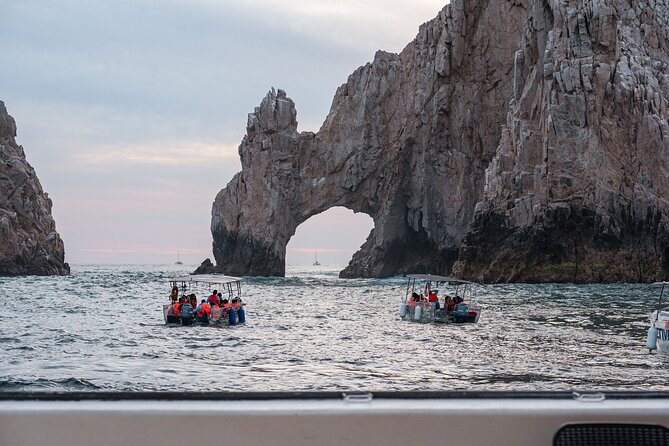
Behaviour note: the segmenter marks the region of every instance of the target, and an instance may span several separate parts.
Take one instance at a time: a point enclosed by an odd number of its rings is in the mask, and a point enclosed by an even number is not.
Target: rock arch
[[[510,96],[512,80],[509,76],[525,16],[525,8],[507,0],[458,1],[444,8],[435,19],[421,26],[417,37],[399,55],[378,51],[373,62],[357,69],[337,91],[330,112],[318,133],[298,133],[295,105],[283,90],[269,92],[248,119],[247,132],[239,148],[242,169],[216,197],[212,211],[213,249],[218,268],[230,274],[261,275],[283,275],[285,271],[285,247],[299,223],[335,205],[368,214],[374,221],[374,230],[341,275],[345,277],[381,277],[414,270],[446,272],[457,258],[459,244],[467,231],[483,187],[484,171],[495,153]],[[495,46],[490,44],[490,35],[496,38]]]
[[[239,147],[243,169],[217,197],[211,213],[215,260],[223,271],[236,274],[284,275],[285,244],[301,221],[334,205],[370,214],[376,227],[341,275],[345,277],[385,276],[411,271],[452,272],[463,277],[489,281],[649,281],[669,278],[669,51],[669,9],[665,2],[637,1],[638,7],[631,9],[626,1],[454,0],[436,18],[420,27],[417,37],[398,55],[377,51],[374,61],[356,70],[336,92],[329,115],[318,133],[298,133],[295,106],[282,90],[270,92],[249,118],[246,136]]]

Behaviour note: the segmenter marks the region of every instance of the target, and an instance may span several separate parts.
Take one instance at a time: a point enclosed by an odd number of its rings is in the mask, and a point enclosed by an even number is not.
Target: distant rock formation
[[[69,265],[64,262],[64,244],[56,230],[55,223],[51,215],[52,201],[42,189],[34,170],[27,161],[22,147],[15,143],[16,125],[14,120],[7,112],[4,103],[0,100],[0,276],[31,275],[64,275],[70,272]]]
[[[200,265],[193,273],[194,274],[206,274],[215,273],[219,272],[219,271],[209,258],[206,258]]]
[[[633,1],[633,8],[621,0],[539,1],[455,0],[433,20],[421,26],[417,37],[398,55],[378,51],[373,62],[357,69],[337,91],[329,114],[318,133],[298,133],[295,106],[283,91],[271,91],[249,117],[246,135],[239,148],[243,168],[217,196],[212,209],[213,247],[218,269],[234,275],[284,275],[286,246],[299,224],[335,205],[370,214],[376,225],[341,277],[380,277],[409,272],[451,273],[474,279],[498,281],[572,281],[653,280],[667,277],[669,270],[669,161],[667,100],[669,96],[668,25],[667,5],[662,1]]]

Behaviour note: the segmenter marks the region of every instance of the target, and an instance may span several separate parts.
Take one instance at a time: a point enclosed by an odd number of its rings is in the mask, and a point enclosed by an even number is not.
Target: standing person
[[[440,304],[438,296],[437,297],[438,291],[436,290],[432,290],[434,291],[431,291],[428,297],[429,302],[433,304],[434,305],[436,310],[440,310]]]
[[[207,302],[207,303],[211,304],[214,303],[217,305],[219,305],[219,300],[218,291],[215,289],[212,294],[208,297]]]

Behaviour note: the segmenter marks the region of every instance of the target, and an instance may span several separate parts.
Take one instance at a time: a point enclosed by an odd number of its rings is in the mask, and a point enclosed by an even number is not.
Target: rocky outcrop
[[[460,0],[444,8],[435,19],[421,26],[418,36],[399,55],[378,51],[373,62],[357,69],[337,91],[329,114],[318,133],[298,133],[295,106],[282,90],[270,92],[249,117],[246,134],[239,148],[243,170],[216,197],[212,212],[213,251],[219,268],[229,274],[284,275],[286,245],[300,223],[336,205],[372,216],[375,226],[362,248],[354,257],[342,276],[386,276],[405,271],[426,270],[445,273],[457,258],[459,244],[473,218],[474,206],[483,189],[484,171],[496,150],[511,93],[513,58],[525,18],[525,9],[520,3],[503,0]]]
[[[466,277],[488,280],[540,281],[645,281],[665,279],[669,270],[669,116],[667,109],[669,94],[669,10],[665,1],[610,1],[533,2],[520,47],[514,57],[514,87],[506,124],[495,156],[487,170],[483,199],[477,206],[472,232],[465,238],[456,272]]]
[[[56,230],[55,223],[51,215],[52,201],[43,190],[33,168],[28,164],[22,147],[15,143],[16,125],[14,120],[7,112],[4,103],[0,100],[0,276],[29,275],[60,275],[69,274],[69,266],[64,261],[64,244]]]
[[[373,62],[355,71],[336,92],[330,112],[318,133],[298,133],[295,106],[283,91],[271,91],[249,117],[246,135],[239,148],[243,169],[217,196],[212,209],[213,248],[218,268],[232,275],[284,275],[286,245],[301,222],[333,206],[342,206],[372,216],[375,226],[364,244],[341,275],[345,277],[379,277],[412,271],[458,274],[469,278],[498,281],[609,280],[653,280],[667,277],[669,269],[668,202],[669,198],[667,104],[669,89],[667,5],[662,1],[588,0],[569,1],[455,0],[421,28],[417,37],[398,55],[378,51]]]

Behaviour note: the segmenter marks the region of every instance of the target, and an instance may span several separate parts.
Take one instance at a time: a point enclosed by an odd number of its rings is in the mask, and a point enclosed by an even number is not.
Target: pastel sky
[[[0,0],[0,98],[18,123],[17,142],[22,145],[44,188],[54,201],[53,214],[66,248],[66,260],[71,263],[172,263],[179,252],[183,262],[194,264],[211,255],[210,214],[214,197],[240,169],[237,147],[245,132],[247,116],[271,87],[284,89],[296,103],[300,131],[317,131],[327,114],[336,88],[359,66],[371,61],[376,49],[398,52],[416,36],[419,25],[437,15],[445,0],[293,0],[133,0],[101,1],[77,0]],[[318,215],[301,225],[288,246],[287,264],[300,264],[312,262],[315,248],[322,263],[345,264],[366,238],[373,224],[368,216],[337,208]]]

